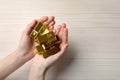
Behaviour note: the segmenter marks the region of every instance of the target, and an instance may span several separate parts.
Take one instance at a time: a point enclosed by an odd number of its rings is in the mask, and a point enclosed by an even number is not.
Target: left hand
[[[45,23],[45,24],[49,26],[53,26],[55,24],[54,17],[53,16],[49,17],[45,16],[37,20],[34,20],[29,24],[28,25],[24,31],[23,31],[21,39],[19,45],[17,49],[18,52],[20,52],[20,54],[17,54],[23,56],[28,60],[29,60],[35,56],[34,50],[35,44],[35,43],[31,37],[30,36],[31,31],[32,31],[37,24],[38,23],[41,21]]]

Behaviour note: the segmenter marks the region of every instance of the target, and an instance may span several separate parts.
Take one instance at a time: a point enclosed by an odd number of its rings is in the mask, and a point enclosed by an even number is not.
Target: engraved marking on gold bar
[[[30,35],[31,37],[31,38],[35,39],[38,35],[42,27],[43,23],[40,22],[35,28],[35,30],[34,28]]]

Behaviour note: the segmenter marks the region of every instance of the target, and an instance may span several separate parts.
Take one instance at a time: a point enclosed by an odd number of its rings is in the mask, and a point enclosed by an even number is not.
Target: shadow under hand
[[[68,69],[66,68],[69,68],[73,62],[73,61],[75,58],[75,51],[76,51],[74,46],[71,44],[69,44],[69,46],[67,50],[63,56],[59,59],[57,63],[53,66],[51,71],[50,72],[54,73],[52,74],[53,76],[52,77],[50,76],[49,80],[57,80],[60,75],[64,72],[66,72],[64,71]]]

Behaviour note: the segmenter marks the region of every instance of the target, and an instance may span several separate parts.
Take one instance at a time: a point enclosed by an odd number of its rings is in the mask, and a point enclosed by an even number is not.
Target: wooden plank
[[[69,48],[67,52],[60,61],[51,68],[48,72],[46,76],[46,80],[119,80],[120,78],[120,4],[119,6],[120,1],[118,0],[35,0],[28,0],[30,1],[24,0],[13,0],[9,1],[5,0],[0,0],[0,32],[0,38],[1,36],[0,43],[0,59],[4,58],[6,56],[14,50],[17,46],[22,32],[25,28],[27,24],[35,18],[38,18],[45,15],[49,15],[47,16],[54,15],[56,18],[56,25],[57,25],[63,22],[66,22],[68,26],[69,32]],[[29,73],[30,63],[28,63],[16,71],[5,80],[27,80]],[[12,38],[10,37],[13,36]]]

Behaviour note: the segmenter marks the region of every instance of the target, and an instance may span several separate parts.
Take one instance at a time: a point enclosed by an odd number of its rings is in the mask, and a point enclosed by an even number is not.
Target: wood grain
[[[69,47],[66,53],[63,57],[63,58],[58,61],[48,72],[46,76],[46,80],[119,80],[120,78],[120,4],[119,6],[120,0],[9,0],[11,1],[5,0],[0,0],[0,59],[4,58],[6,56],[11,52],[15,50],[19,42],[20,37],[22,32],[28,23],[34,19],[34,18],[38,18],[45,15],[49,15],[47,16],[54,15],[56,18],[56,25],[66,22],[69,30]],[[30,62],[29,62],[23,66],[12,74],[5,80],[27,80],[27,79],[29,72],[30,66]]]

